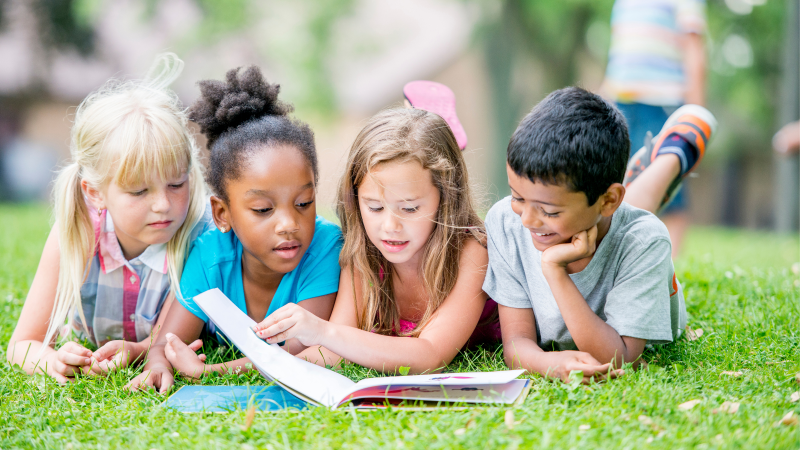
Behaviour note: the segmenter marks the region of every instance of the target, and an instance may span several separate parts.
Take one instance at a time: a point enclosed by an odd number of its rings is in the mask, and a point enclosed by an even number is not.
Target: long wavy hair
[[[475,211],[465,163],[452,131],[441,116],[422,110],[397,108],[383,111],[372,117],[356,138],[350,150],[346,170],[340,181],[337,200],[337,214],[340,220],[345,243],[340,254],[340,265],[351,270],[354,286],[362,301],[356,300],[358,328],[382,334],[401,334],[399,311],[395,299],[391,264],[367,236],[359,208],[357,189],[376,165],[391,162],[416,161],[431,173],[433,182],[440,194],[439,208],[434,220],[435,226],[424,247],[419,273],[428,297],[427,307],[422,319],[414,330],[403,335],[418,336],[451,291],[457,281],[462,250],[467,239],[475,239],[485,246],[485,230],[482,221]],[[355,273],[361,282],[355,287]]]
[[[87,267],[96,250],[97,243],[81,184],[83,180],[100,191],[111,183],[126,187],[144,184],[153,175],[167,180],[187,171],[191,198],[186,219],[167,244],[168,274],[172,291],[177,293],[192,229],[204,213],[206,192],[198,148],[187,126],[187,120],[179,99],[168,87],[183,70],[183,62],[170,52],[158,56],[144,81],[122,81],[112,80],[84,100],[77,109],[71,133],[71,162],[58,173],[54,189],[54,212],[60,250],[59,272],[56,296],[44,342],[50,344],[71,312],[77,310],[84,327],[88,331],[81,303],[80,291],[88,271]]]

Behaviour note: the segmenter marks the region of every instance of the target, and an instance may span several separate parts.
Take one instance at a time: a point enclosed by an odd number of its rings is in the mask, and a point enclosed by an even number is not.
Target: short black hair
[[[621,112],[613,105],[599,96],[578,87],[568,87],[552,92],[538,104],[522,120],[510,140],[507,152],[507,161],[512,170],[519,176],[524,176],[534,182],[549,184],[565,184],[573,191],[586,193],[589,205],[593,205],[604,192],[614,183],[619,183],[623,181],[630,149],[630,141],[626,122]]]
[[[287,117],[293,110],[293,105],[277,100],[281,85],[267,83],[258,67],[252,66],[240,73],[241,68],[232,69],[226,73],[226,81],[206,80],[198,82],[202,96],[190,107],[188,117],[199,125],[202,133],[206,136],[210,153],[206,179],[213,192],[227,202],[226,185],[228,181],[237,179],[248,154],[266,146],[286,144],[296,148],[302,153],[313,172],[315,185],[318,180],[318,165],[313,132],[306,123]]]

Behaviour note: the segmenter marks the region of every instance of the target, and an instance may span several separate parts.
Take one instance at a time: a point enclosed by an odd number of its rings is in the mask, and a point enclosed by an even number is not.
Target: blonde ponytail
[[[94,234],[81,188],[81,169],[78,164],[72,163],[60,171],[54,186],[55,224],[57,228],[60,255],[57,293],[47,332],[43,342],[49,344],[53,341],[58,330],[58,324],[63,324],[67,316],[74,308],[78,309],[85,328],[86,322],[80,303],[80,290],[83,282],[85,269],[95,246]]]
[[[96,248],[96,239],[81,185],[83,181],[99,191],[112,182],[124,187],[147,183],[152,176],[169,179],[184,172],[188,173],[190,197],[186,220],[167,244],[167,263],[171,289],[177,292],[193,229],[203,215],[206,202],[206,191],[198,147],[187,127],[187,118],[178,98],[168,87],[183,70],[183,62],[171,53],[159,55],[144,81],[110,81],[102,88],[88,96],[77,109],[71,135],[71,163],[60,171],[54,187],[55,224],[59,240],[60,260],[57,292],[44,343],[49,345],[70,314],[76,309],[87,333],[88,329],[81,305],[80,291]]]

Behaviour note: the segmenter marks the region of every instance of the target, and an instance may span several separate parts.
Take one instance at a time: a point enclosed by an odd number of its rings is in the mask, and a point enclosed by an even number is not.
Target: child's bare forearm
[[[231,369],[237,373],[241,373],[249,371],[253,369],[251,361],[247,358],[241,358],[236,360],[226,362],[218,364],[206,365],[204,372],[207,373],[213,372],[226,373]]]
[[[172,365],[168,360],[165,353],[166,340],[162,338],[158,340],[151,346],[147,356],[147,360],[143,368],[143,371],[149,370],[158,367],[162,366],[170,370],[172,369]]]
[[[49,355],[56,352],[52,347],[48,346],[42,350],[42,354],[39,358],[40,349],[45,345],[42,342],[33,340],[26,340],[10,344],[7,350],[7,359],[10,365],[16,364],[23,368],[30,376],[36,371],[41,372],[45,371],[45,362]]]
[[[344,362],[343,358],[325,347],[318,345],[309,347],[296,355],[297,357],[317,365],[324,367],[328,366],[335,367]]]
[[[448,358],[444,355],[428,341],[422,338],[410,339],[381,335],[364,331],[353,327],[331,324],[327,335],[320,344],[342,358],[375,370],[391,373],[397,371],[401,367],[408,367],[411,374],[424,373],[433,373],[447,365],[452,357]]]
[[[568,329],[576,345],[580,351],[586,352],[602,363],[613,362],[614,367],[620,368],[624,362],[633,362],[639,358],[641,352],[631,352],[622,338],[615,329],[602,320],[588,305],[586,301],[565,270],[553,269],[544,272],[546,278],[555,298]]]
[[[551,355],[541,349],[535,341],[525,337],[512,337],[508,341],[504,340],[504,359],[508,367],[512,369],[523,369],[531,373],[538,373],[544,376],[556,376],[555,371],[556,367],[552,367],[552,360]]]

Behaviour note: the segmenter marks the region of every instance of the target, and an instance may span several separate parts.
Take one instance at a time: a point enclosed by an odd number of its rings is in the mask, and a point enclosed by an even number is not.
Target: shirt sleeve
[[[297,302],[338,292],[340,271],[339,256],[343,243],[341,233],[335,225],[330,224],[326,226],[318,246],[306,261],[299,279],[297,297]]]
[[[673,278],[671,274],[671,244],[667,239],[661,238],[648,243],[636,246],[628,255],[624,256],[620,264],[620,268],[612,289],[607,295],[604,311],[607,323],[623,336],[645,339],[652,344],[667,343],[672,341],[671,294]]]
[[[486,219],[487,242],[489,262],[483,286],[483,290],[496,302],[501,305],[516,308],[532,308],[532,304],[522,283],[520,277],[524,280],[524,270],[520,263],[509,262],[510,252],[516,251],[516,246],[509,243],[507,235],[502,226],[502,214],[493,214],[491,210]]]
[[[180,283],[180,292],[177,299],[182,306],[199,318],[205,322],[208,322],[208,317],[193,300],[193,297],[210,289],[211,288],[201,261],[201,253],[199,248],[195,246],[190,253],[183,270]]]
[[[681,32],[688,34],[692,33],[697,34],[704,34],[706,30],[706,13],[705,15],[706,4],[705,0],[679,0],[677,5],[676,18],[677,25]]]

